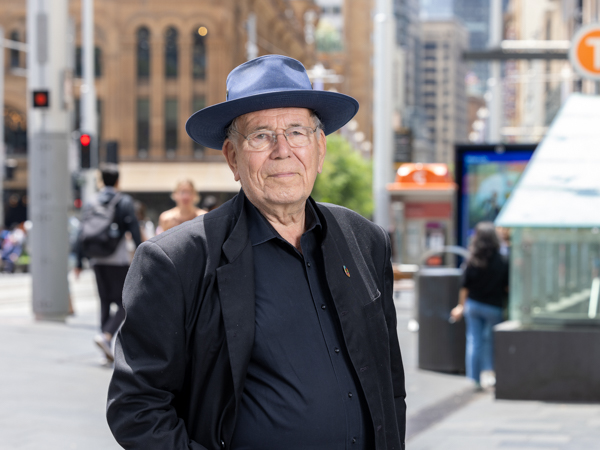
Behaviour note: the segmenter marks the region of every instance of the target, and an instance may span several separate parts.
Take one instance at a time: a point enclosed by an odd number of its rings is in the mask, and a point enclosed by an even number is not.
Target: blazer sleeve
[[[397,331],[397,322],[396,311],[393,298],[393,272],[391,260],[391,245],[388,234],[382,229],[385,239],[386,247],[384,265],[384,278],[383,282],[384,290],[382,295],[383,305],[388,331],[389,337],[390,356],[394,397],[398,428],[403,450],[405,447],[406,421],[406,402],[405,377],[401,353]]]
[[[177,270],[170,259],[158,245],[147,241],[138,248],[127,276],[123,293],[123,301],[126,312],[126,319],[116,339],[115,358],[115,369],[109,386],[107,410],[107,418],[109,426],[118,443],[125,449],[176,449],[207,450],[203,446],[189,439],[184,423],[172,405],[175,393],[181,390],[186,372],[186,346],[184,329],[185,309],[183,290]]]

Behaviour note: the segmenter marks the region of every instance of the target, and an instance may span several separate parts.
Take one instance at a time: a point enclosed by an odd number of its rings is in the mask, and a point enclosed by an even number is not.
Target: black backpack
[[[83,254],[88,258],[106,257],[114,253],[122,237],[119,225],[115,219],[116,207],[122,197],[121,193],[116,193],[114,197],[108,203],[104,204],[96,203],[85,208],[82,214],[81,227],[81,231],[79,237]]]

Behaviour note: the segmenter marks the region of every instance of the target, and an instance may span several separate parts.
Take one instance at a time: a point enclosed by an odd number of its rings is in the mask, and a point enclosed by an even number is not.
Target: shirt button
[[[339,353],[340,351],[340,349],[336,347],[337,348],[334,348],[335,353]]]
[[[311,267],[311,263],[309,262],[307,262],[307,266],[310,268]]]
[[[349,398],[352,398],[353,396],[352,392],[349,392],[348,395]]]
[[[322,310],[326,310],[326,305],[324,304],[322,304],[321,307]]]
[[[354,438],[352,438],[352,444],[354,444],[358,441],[357,440],[354,436]]]

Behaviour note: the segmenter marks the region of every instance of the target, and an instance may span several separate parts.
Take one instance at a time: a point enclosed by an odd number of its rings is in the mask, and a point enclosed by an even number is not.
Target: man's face
[[[237,131],[245,136],[259,130],[268,130],[278,132],[277,142],[260,151],[252,150],[245,139],[236,133],[224,142],[223,151],[236,180],[240,181],[245,193],[252,203],[260,208],[271,210],[286,206],[302,205],[311,193],[317,174],[321,172],[326,150],[326,141],[324,132],[320,130],[310,136],[309,144],[303,147],[291,148],[282,133],[288,128],[298,126],[315,128],[308,109],[300,108],[280,108],[264,110],[247,114],[239,117],[236,124]]]

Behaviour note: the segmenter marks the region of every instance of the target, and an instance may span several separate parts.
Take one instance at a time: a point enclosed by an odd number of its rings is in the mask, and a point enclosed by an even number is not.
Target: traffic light
[[[80,161],[81,169],[89,169],[91,166],[91,145],[92,139],[89,134],[85,133],[81,134],[79,139],[80,143]]]
[[[47,90],[37,90],[33,91],[33,107],[36,108],[44,108],[49,107],[49,91]]]

